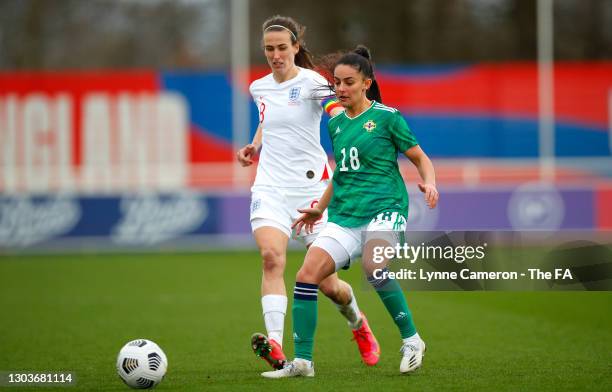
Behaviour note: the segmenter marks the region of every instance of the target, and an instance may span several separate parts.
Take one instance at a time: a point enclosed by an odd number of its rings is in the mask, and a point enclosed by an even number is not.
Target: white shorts
[[[296,210],[299,208],[310,208],[319,200],[327,186],[328,181],[322,181],[313,186],[306,188],[285,188],[259,185],[252,188],[250,216],[252,231],[265,226],[274,227],[282,231],[289,237],[302,241],[306,245],[310,245],[324,228],[327,222],[327,211],[325,211],[322,218],[314,225],[313,233],[307,235],[303,229],[299,236],[295,235],[295,230],[290,229],[293,223],[301,214]]]
[[[348,269],[351,263],[361,256],[364,240],[381,239],[387,241],[389,245],[394,246],[402,240],[401,235],[406,229],[406,219],[397,212],[378,214],[369,224],[359,227],[353,228],[343,227],[331,222],[323,229],[312,245],[324,249],[334,260],[336,272],[340,269]]]

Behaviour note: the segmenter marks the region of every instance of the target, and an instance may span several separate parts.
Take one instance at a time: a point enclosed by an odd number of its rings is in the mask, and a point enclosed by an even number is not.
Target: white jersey
[[[250,86],[250,92],[258,108],[260,124],[263,132],[262,147],[254,185],[263,185],[283,187],[306,187],[315,184],[321,180],[325,170],[331,173],[327,167],[327,156],[320,143],[320,123],[323,110],[321,103],[322,98],[331,94],[330,90],[325,87],[329,84],[321,75],[309,69],[300,68],[296,77],[281,83],[276,82],[271,74],[254,81]]]

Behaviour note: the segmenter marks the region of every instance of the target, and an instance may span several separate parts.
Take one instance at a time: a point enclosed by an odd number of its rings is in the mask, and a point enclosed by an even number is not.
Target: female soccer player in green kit
[[[408,208],[408,195],[398,167],[397,155],[400,151],[415,165],[423,182],[418,185],[429,207],[434,209],[438,200],[434,169],[431,161],[420,147],[399,111],[381,104],[368,49],[360,45],[354,52],[343,55],[333,68],[336,96],[346,110],[330,119],[328,127],[337,165],[332,180],[316,207],[298,210],[303,214],[293,223],[296,229],[309,231],[327,208],[330,221],[309,249],[303,265],[297,273],[293,307],[293,332],[295,347],[295,359],[282,370],[261,373],[266,378],[279,378],[301,376],[314,377],[313,354],[314,337],[317,321],[317,292],[320,282],[338,270],[349,265],[352,260],[361,253],[363,231],[371,233],[371,237],[366,236],[363,263],[364,271],[399,329],[402,338],[400,372],[409,374],[421,366],[426,345],[417,332],[404,295],[397,281],[383,274],[373,274],[385,265],[373,264],[367,256],[369,247],[389,244],[388,238],[396,238],[405,231]]]

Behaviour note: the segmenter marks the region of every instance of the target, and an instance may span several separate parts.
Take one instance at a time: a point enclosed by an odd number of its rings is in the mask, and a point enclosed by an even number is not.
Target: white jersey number
[[[350,167],[355,171],[360,168],[360,164],[358,154],[358,149],[355,147],[351,147],[349,150],[349,159]],[[346,165],[346,148],[341,148],[342,159],[340,167],[340,171],[343,172],[350,170]]]

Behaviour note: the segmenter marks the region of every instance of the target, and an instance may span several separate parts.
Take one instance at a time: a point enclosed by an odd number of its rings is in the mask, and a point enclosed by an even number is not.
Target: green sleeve
[[[391,128],[390,126],[391,135],[393,142],[397,147],[398,151],[402,153],[415,146],[418,145],[418,141],[413,133],[410,129],[401,113],[398,111],[393,114],[393,118]]]

